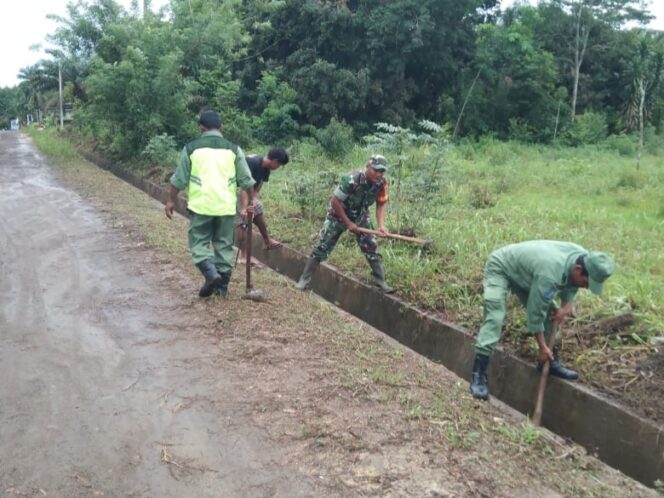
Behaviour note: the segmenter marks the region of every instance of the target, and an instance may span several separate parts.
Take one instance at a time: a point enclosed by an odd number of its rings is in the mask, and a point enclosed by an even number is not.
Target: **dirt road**
[[[75,193],[57,184],[47,164],[19,133],[0,133],[0,378],[0,496],[152,496],[156,497],[213,496],[309,496],[320,493],[311,481],[284,463],[283,453],[243,413],[244,400],[231,376],[224,370],[206,338],[185,333],[192,320],[186,303],[163,283],[163,276],[143,261],[134,241],[123,238],[106,227],[99,214]]]

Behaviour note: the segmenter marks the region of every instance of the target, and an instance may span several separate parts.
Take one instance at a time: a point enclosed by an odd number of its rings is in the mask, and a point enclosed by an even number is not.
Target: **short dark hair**
[[[580,266],[581,268],[582,276],[586,277],[590,276],[589,275],[588,271],[585,265],[584,256],[582,255],[576,259],[576,264]]]
[[[286,165],[289,161],[289,156],[285,149],[279,148],[274,148],[268,151],[267,158],[270,160],[274,160],[278,161],[282,165]]]
[[[216,112],[211,110],[208,110],[201,113],[198,124],[209,130],[217,129],[221,129],[221,119],[220,115]]]

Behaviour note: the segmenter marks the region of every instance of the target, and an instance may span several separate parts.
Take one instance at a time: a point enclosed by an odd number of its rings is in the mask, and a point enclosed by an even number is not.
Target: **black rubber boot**
[[[199,297],[205,298],[211,296],[217,286],[221,283],[222,279],[221,275],[218,272],[212,260],[205,260],[196,265],[199,269],[205,278],[205,282],[199,292]]]
[[[220,273],[221,279],[220,283],[217,286],[214,291],[214,294],[221,297],[226,297],[228,293],[228,288],[231,276],[231,272],[227,272],[225,273]]]
[[[387,293],[392,293],[396,290],[386,284],[385,278],[385,274],[384,267],[380,259],[376,259],[374,260],[368,260],[370,266],[372,270],[372,275],[374,279],[374,285],[379,288],[382,292]]]
[[[295,286],[298,290],[305,290],[308,286],[311,280],[313,273],[319,265],[319,261],[313,257],[309,257],[303,272]]]
[[[567,380],[574,380],[578,379],[578,374],[576,371],[567,368],[562,365],[559,360],[559,352],[558,348],[554,348],[553,352],[554,360],[551,362],[549,370],[549,375],[555,376]],[[538,371],[541,371],[542,365],[538,363]]]
[[[485,355],[476,354],[470,383],[470,392],[472,393],[473,397],[484,400],[488,400],[489,396],[489,392],[487,384],[488,379],[488,375],[487,373],[490,357]]]

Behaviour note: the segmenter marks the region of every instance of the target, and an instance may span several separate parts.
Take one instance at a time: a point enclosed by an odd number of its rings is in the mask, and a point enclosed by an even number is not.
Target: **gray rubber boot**
[[[486,400],[489,398],[489,392],[487,384],[488,378],[487,371],[490,357],[485,355],[476,354],[470,383],[470,391],[475,398]]]
[[[386,284],[385,278],[385,274],[384,267],[381,260],[377,259],[378,260],[368,260],[370,266],[372,270],[372,275],[374,279],[374,285],[378,287],[382,292],[387,293],[392,293],[396,290]]]
[[[314,272],[320,263],[318,260],[313,257],[309,257],[303,272],[295,286],[298,290],[305,290],[308,286],[311,280],[313,272]]]
[[[197,266],[205,278],[205,282],[199,292],[199,297],[205,298],[211,296],[217,286],[221,283],[222,279],[221,275],[218,272],[212,260],[208,259],[197,264]]]

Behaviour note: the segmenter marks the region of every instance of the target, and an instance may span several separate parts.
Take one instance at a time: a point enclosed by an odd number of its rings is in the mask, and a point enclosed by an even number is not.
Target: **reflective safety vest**
[[[236,171],[235,162],[237,155],[238,147],[221,136],[213,136],[200,137],[188,143],[186,147],[191,163],[188,200],[188,209],[198,214],[213,216],[236,215]]]

